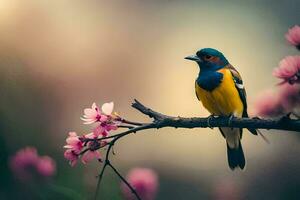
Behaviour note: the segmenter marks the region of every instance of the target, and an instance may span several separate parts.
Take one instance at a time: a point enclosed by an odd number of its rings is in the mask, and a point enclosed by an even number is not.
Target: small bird
[[[197,98],[201,101],[203,105],[211,114],[211,115],[208,119],[215,116],[225,116],[229,117],[229,121],[234,117],[248,117],[247,108],[246,93],[241,76],[237,70],[232,66],[221,52],[212,48],[205,48],[197,51],[196,55],[189,56],[184,59],[195,61],[199,65],[200,71],[198,77],[195,82],[195,89]],[[220,130],[227,143],[227,154],[229,167],[233,170],[238,167],[244,169],[246,163],[241,143],[243,128],[237,128],[221,127]],[[249,130],[252,134],[257,135],[257,132],[254,128]]]

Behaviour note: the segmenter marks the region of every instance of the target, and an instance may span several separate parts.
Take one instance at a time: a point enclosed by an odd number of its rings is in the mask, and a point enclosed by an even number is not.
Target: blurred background
[[[277,83],[271,74],[273,69],[284,56],[297,54],[296,50],[286,44],[284,35],[291,26],[299,24],[300,14],[300,0],[274,1],[211,1],[147,0],[111,1],[91,0],[87,1],[71,0],[0,0],[0,199],[89,199],[93,198],[100,166],[96,161],[86,165],[79,164],[72,169],[63,156],[63,147],[68,131],[76,131],[83,134],[89,132],[91,127],[82,124],[80,117],[83,113],[83,109],[95,102],[100,104],[114,100],[116,111],[126,118],[136,121],[150,120],[130,107],[132,100],[136,98],[148,106],[168,115],[193,116],[207,116],[208,113],[197,100],[194,90],[194,81],[198,73],[196,64],[182,59],[201,48],[212,47],[223,52],[227,58],[241,72],[248,94],[249,108],[258,93]],[[262,131],[269,139],[271,143],[267,144],[259,137],[255,137],[245,131],[242,143],[248,164],[245,171],[231,171],[227,165],[225,141],[216,129],[167,129],[150,130],[126,137],[115,146],[116,155],[112,161],[124,175],[132,167],[140,166],[153,168],[159,174],[160,186],[157,199],[300,199],[300,150],[298,134],[279,131]],[[35,146],[41,155],[48,155],[54,158],[57,164],[57,172],[50,184],[68,189],[68,194],[63,195],[47,186],[43,187],[30,187],[17,181],[8,167],[8,159],[19,149],[26,146]],[[121,199],[119,181],[113,173],[107,171],[101,190],[101,199]],[[43,197],[37,194],[37,189],[44,193]]]

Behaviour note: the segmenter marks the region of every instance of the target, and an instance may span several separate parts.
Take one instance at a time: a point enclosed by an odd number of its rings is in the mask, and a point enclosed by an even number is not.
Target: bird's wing
[[[233,66],[229,64],[229,65],[226,66],[227,69],[229,69],[232,75],[233,79],[235,83],[235,86],[238,91],[239,95],[244,107],[242,117],[248,117],[247,108],[246,91],[243,84],[243,81],[239,73]],[[255,135],[257,135],[257,131],[254,129],[248,129],[249,131]]]
[[[248,117],[247,110],[247,104],[246,95],[246,91],[243,84],[243,81],[239,73],[233,66],[229,64],[229,65],[226,66],[227,69],[229,69],[232,75],[233,79],[235,83],[235,86],[238,91],[240,98],[243,104],[244,108],[242,116],[244,117]]]
[[[197,86],[197,79],[195,82],[195,92],[197,97],[200,102],[201,100],[197,92],[197,88],[196,90]]]

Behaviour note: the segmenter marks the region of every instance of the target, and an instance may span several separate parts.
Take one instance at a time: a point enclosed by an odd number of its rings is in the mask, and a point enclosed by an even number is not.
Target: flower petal
[[[106,122],[108,119],[109,118],[105,115],[101,115],[100,120],[100,122]]]
[[[108,103],[104,103],[102,106],[102,112],[107,115],[111,115],[114,107],[114,103],[112,102]]]
[[[96,137],[97,137],[103,133],[105,129],[103,128],[105,127],[103,127],[101,125],[97,126],[96,128],[94,128],[93,132],[93,136]]]
[[[289,29],[285,36],[287,41],[292,45],[297,46],[300,44],[300,27],[299,25],[295,25],[295,26]]]
[[[73,131],[71,132],[69,132],[69,136],[74,136],[72,137],[77,136],[77,133]]]
[[[95,137],[95,135],[93,131],[92,133],[91,133],[84,135],[84,137],[90,139],[94,139]]]
[[[87,152],[83,155],[81,159],[84,164],[86,164],[92,160],[92,159],[97,158],[95,159],[100,159],[101,157],[100,153],[97,151],[89,151]]]

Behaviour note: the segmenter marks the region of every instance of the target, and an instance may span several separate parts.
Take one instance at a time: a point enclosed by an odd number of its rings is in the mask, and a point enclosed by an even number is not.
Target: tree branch
[[[96,200],[100,189],[101,180],[106,169],[108,165],[115,173],[127,186],[134,195],[135,195],[136,199],[141,200],[138,194],[135,190],[118,171],[111,163],[109,158],[112,151],[113,147],[118,140],[127,135],[143,130],[149,129],[169,127],[180,128],[201,128],[224,127],[240,128],[257,129],[275,129],[280,130],[295,131],[300,132],[300,120],[291,119],[288,117],[277,119],[269,119],[249,118],[215,117],[210,117],[204,118],[194,117],[190,118],[167,116],[169,115],[162,114],[147,107],[135,99],[132,107],[144,114],[155,120],[149,123],[134,122],[123,119],[119,119],[123,124],[119,125],[120,128],[128,128],[128,130],[122,132],[117,134],[105,137],[93,139],[86,138],[81,141],[86,143],[92,141],[97,141],[99,142],[108,139],[112,140],[104,146],[100,146],[97,148],[101,148],[105,146],[108,146],[105,157],[103,166],[100,173],[95,196],[95,200]],[[85,149],[82,154],[89,150],[91,149]]]
[[[296,120],[286,117],[278,119],[270,119],[248,118],[233,118],[229,121],[228,117],[203,118],[195,117],[189,118],[168,116],[155,111],[145,106],[135,99],[132,107],[136,109],[142,113],[149,116],[149,117],[154,119],[154,123],[157,128],[169,127],[180,128],[197,128],[226,127],[239,128],[262,129],[275,129],[280,130],[295,131],[300,132],[300,120]]]

